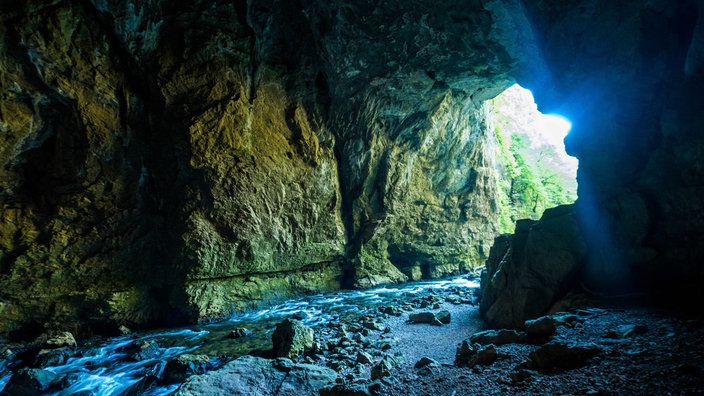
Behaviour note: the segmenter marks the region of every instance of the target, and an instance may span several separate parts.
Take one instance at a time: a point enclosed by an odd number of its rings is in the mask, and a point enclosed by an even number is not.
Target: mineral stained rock
[[[433,277],[466,271],[484,262],[495,232],[495,180],[494,145],[483,102],[511,84],[510,72],[518,62],[506,53],[497,23],[458,4],[350,2],[343,7],[317,1],[294,3],[203,1],[109,1],[59,2],[37,0],[0,6],[1,39],[0,162],[0,332],[29,337],[64,324],[79,325],[79,334],[208,319],[240,309],[304,293]]]

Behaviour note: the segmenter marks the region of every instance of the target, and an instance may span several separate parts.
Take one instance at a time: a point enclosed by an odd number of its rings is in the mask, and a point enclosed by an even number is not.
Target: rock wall
[[[688,311],[701,312],[704,252],[700,242],[704,233],[701,156],[703,146],[704,101],[700,100],[704,77],[702,58],[704,34],[704,4],[700,1],[613,2],[593,0],[568,3],[526,2],[526,11],[539,46],[539,60],[516,76],[521,84],[531,89],[542,112],[559,112],[572,120],[573,127],[565,142],[568,152],[579,158],[579,198],[574,209],[580,237],[585,241],[587,254],[579,264],[578,280],[586,289],[601,295],[618,295],[635,291],[645,293],[659,302],[665,301]],[[499,325],[507,322],[515,324],[540,313],[518,313],[508,321],[493,313],[513,303],[505,297],[482,302],[489,321]],[[514,276],[497,289],[488,281],[502,271],[493,266],[483,285],[486,295],[497,296],[519,288],[523,281]],[[557,251],[562,242],[553,243]]]
[[[218,317],[238,309],[304,293],[461,273],[484,262],[496,229],[493,142],[484,119],[488,108],[482,102],[509,86],[521,58],[509,54],[514,22],[506,6],[496,2],[449,3],[438,6],[435,2],[322,2],[122,0],[69,1],[39,0],[0,4],[2,46],[0,120],[1,135],[0,334],[28,337],[47,328],[75,326],[74,332],[110,331],[120,324],[135,327],[172,324]]]

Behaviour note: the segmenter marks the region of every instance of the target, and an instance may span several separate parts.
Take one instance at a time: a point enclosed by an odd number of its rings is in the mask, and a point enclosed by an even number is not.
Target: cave
[[[218,394],[212,383],[230,377],[220,394],[251,394],[251,372],[265,372],[268,379],[254,394],[541,394],[702,393],[704,238],[704,5],[701,1],[517,0],[426,1],[114,0],[0,2],[0,216],[0,388],[4,394]],[[564,143],[567,154],[579,160],[575,199],[503,217],[506,161],[496,129],[497,97],[516,83],[532,92],[540,112],[564,116],[572,125]],[[74,371],[101,341],[108,360],[138,362],[139,370],[87,381]],[[655,356],[664,367],[661,371],[646,357]]]

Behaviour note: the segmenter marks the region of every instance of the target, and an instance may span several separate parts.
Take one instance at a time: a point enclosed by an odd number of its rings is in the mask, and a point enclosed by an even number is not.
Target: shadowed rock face
[[[703,229],[700,193],[701,104],[696,86],[701,83],[701,36],[695,4],[585,1],[568,6],[533,1],[525,10],[519,1],[379,2],[270,1],[102,1],[64,2],[40,1],[3,3],[1,12],[0,115],[0,333],[36,331],[73,324],[86,331],[111,329],[118,324],[145,326],[212,318],[251,305],[298,294],[459,273],[484,262],[496,232],[494,144],[484,102],[517,81],[532,89],[543,110],[557,109],[574,121],[567,147],[580,158],[580,199],[576,210],[586,214],[580,222],[588,249],[586,279],[600,279],[605,272],[629,280],[632,268],[646,284],[664,263],[672,283],[701,280],[699,237]]]

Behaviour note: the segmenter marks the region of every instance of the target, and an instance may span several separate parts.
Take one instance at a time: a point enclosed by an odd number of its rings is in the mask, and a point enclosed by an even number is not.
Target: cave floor
[[[527,361],[529,354],[540,347],[539,343],[513,343],[496,346],[498,360],[492,364],[463,368],[452,365],[457,344],[471,332],[481,330],[482,325],[476,308],[456,308],[452,318],[456,326],[438,327],[427,324],[411,324],[400,318],[389,319],[393,335],[400,341],[389,352],[402,352],[406,361],[397,366],[389,380],[385,380],[379,395],[477,395],[496,394],[541,395],[704,395],[704,321],[677,318],[668,312],[651,308],[597,304],[593,307],[572,310],[577,320],[568,326],[559,326],[553,339],[579,345],[595,345],[601,351],[583,366],[573,369],[539,373],[533,370],[516,370],[517,366]],[[437,360],[440,366],[415,369],[414,364],[424,356]]]

